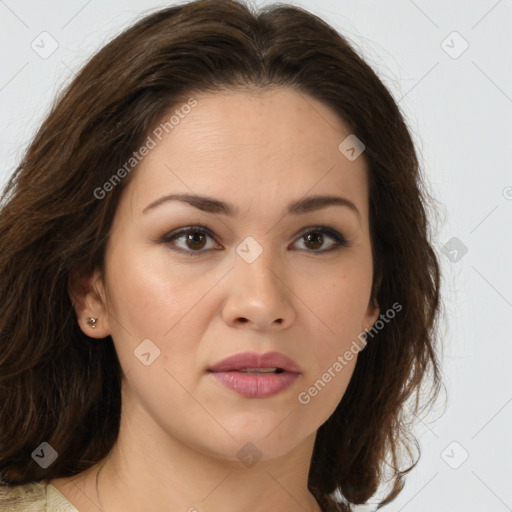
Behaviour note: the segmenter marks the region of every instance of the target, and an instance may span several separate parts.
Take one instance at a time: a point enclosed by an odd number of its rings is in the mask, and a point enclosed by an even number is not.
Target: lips
[[[301,373],[300,367],[291,359],[278,352],[269,352],[262,354],[251,352],[245,352],[231,356],[223,360],[211,367],[208,371],[213,372],[224,372],[250,370],[255,373],[259,371],[262,373],[272,373],[268,370],[273,368],[273,372],[278,373],[286,372],[293,373]]]
[[[269,352],[264,354],[250,353],[237,354],[223,360],[210,368],[208,372],[214,379],[225,387],[247,398],[258,399],[268,398],[282,392],[294,384],[301,374],[301,369],[293,360],[277,352]]]

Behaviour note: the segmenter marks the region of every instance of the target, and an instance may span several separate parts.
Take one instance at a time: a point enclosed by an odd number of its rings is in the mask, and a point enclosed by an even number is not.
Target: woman
[[[178,511],[348,510],[369,500],[388,476],[392,485],[381,505],[391,502],[403,488],[403,477],[416,463],[405,468],[398,451],[411,440],[404,403],[428,385],[427,406],[436,398],[441,383],[435,329],[439,307],[440,271],[429,237],[426,202],[414,146],[399,109],[379,79],[342,36],[318,18],[298,7],[268,7],[257,14],[234,0],[204,0],[163,9],[144,18],[105,46],[77,75],[44,122],[4,191],[0,216],[0,342],[1,510],[129,511],[134,510]]]

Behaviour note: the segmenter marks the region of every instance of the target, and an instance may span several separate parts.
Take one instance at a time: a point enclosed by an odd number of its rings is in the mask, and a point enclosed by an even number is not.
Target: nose
[[[288,328],[294,321],[296,312],[292,302],[294,297],[292,284],[290,278],[273,257],[270,250],[264,250],[254,261],[249,262],[237,255],[234,263],[234,267],[230,273],[228,288],[228,296],[224,304],[222,315],[225,322],[231,327],[240,327],[244,325],[258,331],[270,330],[280,330]]]

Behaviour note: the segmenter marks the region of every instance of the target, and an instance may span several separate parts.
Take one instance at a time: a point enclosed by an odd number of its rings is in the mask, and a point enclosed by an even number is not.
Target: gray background
[[[423,455],[400,497],[382,510],[389,512],[512,511],[512,387],[511,383],[512,341],[508,330],[512,316],[512,246],[510,239],[512,220],[512,57],[512,0],[482,0],[445,2],[420,0],[366,1],[307,0],[292,3],[303,7],[322,17],[343,33],[359,50],[393,93],[404,113],[416,140],[431,193],[444,205],[439,223],[434,223],[434,242],[441,258],[445,309],[441,324],[444,343],[443,365],[448,393],[445,413],[442,394],[437,408],[417,426]],[[40,2],[24,0],[0,0],[0,37],[2,65],[0,79],[0,153],[2,157],[0,184],[4,183],[55,97],[87,57],[145,12],[171,4],[130,0],[67,0]],[[59,46],[50,56],[46,55],[55,44]],[[255,1],[256,6],[272,2]]]

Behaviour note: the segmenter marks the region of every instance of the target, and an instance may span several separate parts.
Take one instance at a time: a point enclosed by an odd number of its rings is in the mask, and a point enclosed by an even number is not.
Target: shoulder
[[[22,485],[0,485],[0,510],[3,512],[46,512],[50,510],[53,512],[78,512],[53,486],[46,484],[36,482],[32,482]]]
[[[46,512],[47,501],[45,489],[45,485],[38,483],[27,483],[29,484],[10,486],[12,485],[0,485],[0,510],[7,512]]]

